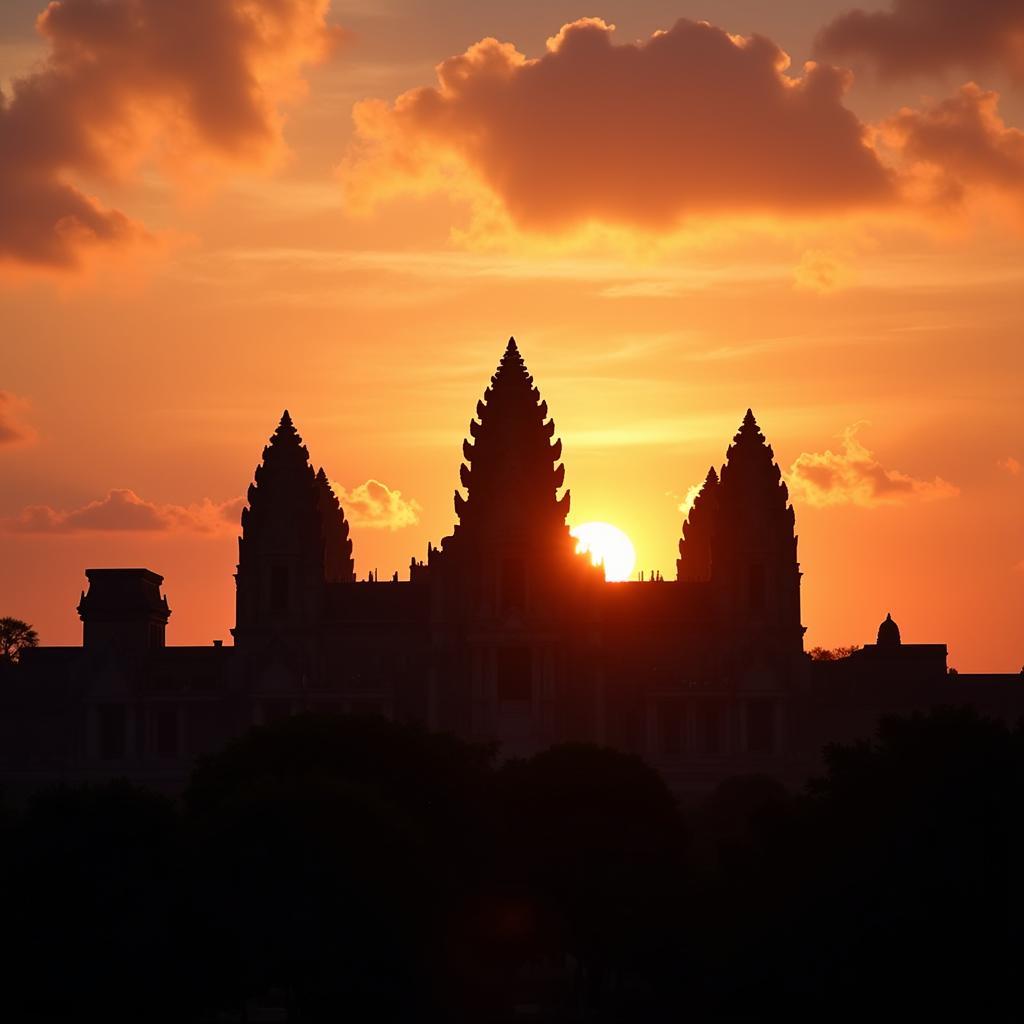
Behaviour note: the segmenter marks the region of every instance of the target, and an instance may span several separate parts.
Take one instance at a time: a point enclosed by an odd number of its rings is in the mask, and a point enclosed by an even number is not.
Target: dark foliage
[[[189,1007],[188,956],[183,956],[181,898],[185,890],[178,821],[172,802],[121,782],[90,788],[53,790],[38,796],[24,814],[8,823],[4,845],[4,930],[9,941],[4,964],[9,973],[3,996],[15,1008],[14,1019],[41,1021],[83,1019],[100,1007],[108,1021],[172,1021]]]
[[[832,1018],[887,1009],[921,1016],[953,1010],[982,1017],[1014,995],[1021,944],[1021,809],[1024,797],[1024,734],[964,710],[884,720],[874,741],[829,750],[824,776],[795,797],[765,776],[734,778],[684,816],[659,776],[634,756],[573,744],[496,767],[489,750],[384,720],[304,716],[255,731],[200,765],[180,804],[123,784],[42,792],[27,807],[1,815],[5,919],[4,998],[17,1020],[243,1021],[272,1006],[293,1021],[593,1021],[760,1020],[799,1010]]]

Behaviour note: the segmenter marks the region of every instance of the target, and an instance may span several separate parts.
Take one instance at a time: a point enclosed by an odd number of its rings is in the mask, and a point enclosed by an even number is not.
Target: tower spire
[[[236,577],[236,643],[246,643],[260,635],[261,630],[277,631],[311,627],[316,620],[324,581],[324,547],[314,471],[306,448],[286,409],[263,452],[247,492],[247,506],[241,513],[242,535],[239,539],[239,559]]]
[[[468,429],[474,443],[463,442],[464,463],[459,476],[468,497],[455,493],[455,510],[459,518],[457,534],[521,535],[545,527],[564,528],[570,504],[569,491],[558,497],[564,481],[564,466],[560,464],[562,448],[560,439],[551,442],[556,428],[525,364],[514,337],[510,339]]]
[[[715,468],[710,466],[705,480],[690,509],[682,529],[683,535],[679,542],[679,558],[677,562],[677,580],[689,582],[706,581],[712,576],[711,547],[717,510],[719,481]]]
[[[324,571],[326,583],[355,582],[355,576],[352,541],[349,535],[350,529],[345,514],[324,470],[321,466],[316,476],[317,502],[321,517],[321,524],[324,546]]]
[[[741,520],[761,531],[770,530],[778,535],[788,533],[791,542],[795,545],[793,534],[795,519],[787,488],[775,459],[773,450],[760,429],[752,410],[748,408],[739,429],[727,451],[726,463],[722,468],[720,483],[720,507],[723,518],[738,524]]]
[[[711,542],[712,578],[723,607],[728,608],[739,628],[754,630],[777,651],[791,654],[802,650],[803,628],[800,624],[800,580],[794,512],[781,471],[752,411],[748,409],[727,453],[717,490],[717,516]]]

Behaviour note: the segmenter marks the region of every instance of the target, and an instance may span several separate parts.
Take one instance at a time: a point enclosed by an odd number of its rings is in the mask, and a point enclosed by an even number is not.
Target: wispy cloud
[[[811,249],[804,252],[794,271],[794,280],[797,287],[803,290],[816,292],[820,294],[827,294],[837,291],[850,283],[852,276],[847,263],[836,254],[827,250]]]

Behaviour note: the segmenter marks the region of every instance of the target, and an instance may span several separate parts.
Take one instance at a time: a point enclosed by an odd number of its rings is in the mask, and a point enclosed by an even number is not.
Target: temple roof
[[[886,647],[901,646],[901,634],[898,626],[892,618],[891,613],[887,613],[886,619],[880,625],[878,630],[876,642],[878,646]]]

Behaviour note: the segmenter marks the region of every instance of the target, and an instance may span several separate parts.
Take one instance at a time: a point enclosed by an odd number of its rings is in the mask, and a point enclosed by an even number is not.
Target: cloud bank
[[[842,14],[820,31],[815,42],[815,51],[826,57],[846,60],[859,58],[870,62],[883,77],[898,78],[921,74],[936,74],[952,69],[976,70],[1000,67],[1018,79],[1024,77],[1024,4],[1019,0],[985,0],[978,4],[962,0],[893,0],[890,10],[867,12],[860,8]]]
[[[787,54],[764,36],[737,37],[709,24],[683,19],[641,43],[613,44],[613,27],[594,17],[564,25],[538,59],[528,59],[512,45],[488,37],[437,66],[438,85],[410,90],[391,103],[364,100],[353,110],[358,136],[340,172],[352,204],[370,204],[393,193],[454,187],[461,169],[495,195],[518,227],[536,231],[553,231],[594,221],[653,229],[672,227],[689,215],[750,213],[808,215],[885,205],[894,198],[892,177],[867,141],[867,129],[842,102],[850,75],[828,65],[808,64],[800,74],[789,74]]]
[[[90,252],[116,249],[148,237],[147,229],[123,212],[106,206],[89,192],[87,183],[125,180],[148,158],[178,172],[203,173],[216,167],[265,165],[282,151],[280,103],[295,92],[301,67],[324,56],[338,34],[325,22],[329,0],[209,0],[182,2],[163,0],[53,0],[39,17],[36,26],[48,45],[48,55],[37,70],[14,81],[9,95],[0,94],[0,261],[24,267],[62,269],[78,267]]]
[[[937,476],[931,480],[917,479],[899,470],[886,468],[856,437],[860,423],[844,430],[842,448],[839,452],[803,453],[795,460],[785,478],[795,498],[818,507],[847,504],[869,507],[904,504],[912,500],[932,500],[959,495],[958,487]]]
[[[130,489],[112,489],[105,497],[71,510],[58,510],[46,505],[27,506],[18,516],[3,522],[5,529],[14,532],[45,534],[66,534],[96,532],[178,532],[215,533],[230,532],[237,529],[244,501],[241,497],[217,503],[207,499],[194,505],[157,504],[144,499]]]
[[[371,479],[349,490],[332,482],[332,487],[343,507],[347,518],[352,526],[359,528],[398,530],[418,523],[421,506],[415,499],[405,499],[399,490],[393,490],[375,479]]]

